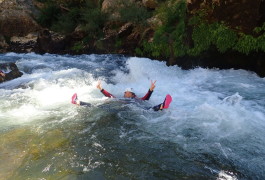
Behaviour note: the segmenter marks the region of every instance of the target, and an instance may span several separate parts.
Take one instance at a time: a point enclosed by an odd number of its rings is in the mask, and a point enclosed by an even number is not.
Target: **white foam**
[[[178,133],[178,127],[183,125],[185,128],[189,123],[193,126],[197,126],[208,137],[209,133],[217,132],[217,136],[223,137],[231,135],[241,131],[241,135],[245,132],[250,132],[247,128],[252,128],[252,131],[264,125],[265,110],[261,103],[251,99],[251,95],[257,92],[262,95],[261,89],[265,87],[265,79],[259,78],[255,75],[246,71],[238,70],[227,70],[223,71],[198,68],[191,70],[185,71],[176,66],[167,67],[165,62],[153,61],[149,59],[132,57],[127,59],[125,68],[117,68],[107,72],[114,77],[100,75],[96,78],[94,77],[96,73],[108,68],[114,60],[109,56],[104,57],[97,63],[97,55],[71,56],[47,55],[25,54],[20,54],[8,53],[6,57],[20,57],[17,63],[22,70],[26,72],[22,77],[2,84],[0,86],[1,96],[2,104],[1,111],[5,117],[9,116],[18,119],[16,121],[29,120],[33,117],[46,117],[46,111],[51,111],[61,109],[66,109],[62,114],[68,111],[74,111],[73,106],[69,103],[73,93],[77,93],[80,100],[93,103],[103,102],[105,99],[96,87],[98,78],[102,80],[102,86],[111,93],[118,97],[122,97],[125,88],[132,87],[139,98],[144,96],[149,88],[152,80],[156,80],[156,87],[152,96],[149,102],[150,106],[156,105],[162,102],[167,94],[171,94],[173,100],[169,109],[165,111],[166,115],[157,117],[151,114],[145,113],[142,118],[152,125],[150,126],[164,123],[161,129],[152,129],[158,133],[167,128],[174,134]],[[89,70],[86,70],[87,67],[93,67]],[[259,101],[265,98],[260,96]],[[192,123],[200,124],[198,126]],[[254,118],[255,124],[252,123]]]
[[[220,174],[219,172],[217,180],[237,180],[237,178],[232,172],[220,171]]]
[[[251,160],[246,153],[257,147],[261,150],[264,146],[265,108],[265,79],[257,77],[254,73],[241,70],[211,70],[199,68],[185,71],[176,66],[167,67],[165,63],[144,58],[128,58],[125,67],[116,67],[115,60],[111,55],[101,56],[99,60],[97,55],[72,56],[24,54],[7,53],[4,58],[17,59],[18,67],[24,72],[23,76],[0,85],[0,123],[2,128],[11,124],[16,125],[38,121],[54,121],[58,123],[85,118],[83,117],[76,118],[79,114],[79,108],[70,103],[73,93],[77,93],[79,99],[94,104],[103,104],[106,99],[96,87],[98,79],[102,80],[102,87],[117,97],[122,97],[125,88],[132,87],[139,98],[144,96],[150,86],[152,80],[156,80],[156,87],[152,96],[148,103],[152,106],[162,102],[167,94],[171,94],[173,100],[169,109],[161,112],[156,112],[143,110],[139,107],[127,106],[133,110],[132,114],[118,113],[118,117],[124,118],[125,122],[129,118],[137,119],[143,131],[156,137],[176,143],[188,152],[197,153],[198,149],[206,153],[210,152],[214,153],[219,152],[220,158],[231,159],[242,164]],[[219,179],[236,179],[236,175],[229,172],[216,170]],[[97,121],[104,112],[97,111],[98,115],[92,120]],[[121,131],[121,138],[127,137],[127,132]],[[261,164],[256,171],[262,172],[264,165]],[[244,145],[240,149],[236,146],[244,140]],[[151,138],[147,135],[139,136],[138,139]],[[86,166],[83,171],[89,171],[90,167]],[[42,170],[49,171],[50,165]]]

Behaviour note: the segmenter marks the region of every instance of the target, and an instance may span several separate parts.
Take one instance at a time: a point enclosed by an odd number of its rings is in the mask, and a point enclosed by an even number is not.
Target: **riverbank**
[[[258,0],[243,3],[239,0],[235,0],[224,3],[217,1],[212,2],[198,0],[194,1],[177,1],[169,0],[164,2],[157,0],[127,2],[111,0],[97,1],[69,1],[60,1],[54,2],[50,0],[39,1],[35,0],[20,1],[10,0],[1,0],[0,43],[0,53],[10,52],[23,53],[33,52],[41,54],[47,53],[56,54],[122,54],[130,56],[146,57],[166,61],[168,65],[177,65],[184,69],[190,69],[196,67],[227,69],[243,69],[255,72],[261,77],[265,77],[265,34],[264,16],[265,2]]]

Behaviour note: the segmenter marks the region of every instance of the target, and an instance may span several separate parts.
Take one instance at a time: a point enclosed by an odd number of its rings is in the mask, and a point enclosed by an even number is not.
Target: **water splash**
[[[182,178],[237,179],[264,178],[265,160],[264,142],[265,116],[265,80],[250,72],[239,70],[210,70],[199,68],[185,71],[176,66],[167,67],[165,63],[144,58],[127,58],[122,56],[104,55],[91,55],[73,56],[22,54],[9,53],[0,55],[0,60],[7,62],[15,62],[24,75],[20,78],[0,84],[0,98],[1,102],[0,115],[0,134],[3,152],[24,152],[20,164],[13,164],[9,167],[15,174],[7,174],[0,170],[1,177],[27,179],[33,174],[37,178],[56,178],[67,177],[75,179],[107,178],[151,179],[161,177],[172,179],[178,177]],[[163,101],[166,94],[170,93],[174,100],[168,110],[160,112],[154,112],[133,104],[127,105],[122,105],[114,101],[108,101],[96,88],[97,80],[101,80],[104,88],[118,97],[122,97],[125,87],[132,87],[139,97],[144,96],[149,87],[151,80],[157,80],[156,88],[150,100],[146,105],[151,107]],[[80,100],[94,104],[93,108],[78,107],[71,104],[70,99],[73,93],[77,93]],[[106,105],[107,101],[109,110],[96,107]],[[7,160],[0,156],[0,163]],[[31,137],[25,129],[30,129]]]

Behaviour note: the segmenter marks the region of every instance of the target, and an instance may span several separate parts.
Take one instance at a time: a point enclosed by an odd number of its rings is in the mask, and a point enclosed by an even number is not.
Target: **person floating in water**
[[[126,88],[124,92],[124,98],[140,100],[144,101],[149,100],[152,94],[155,87],[156,87],[155,85],[156,81],[151,81],[151,85],[148,91],[144,97],[140,98],[137,97],[134,92],[132,88]],[[153,110],[157,111],[168,108],[172,100],[172,97],[168,94],[165,99],[164,102],[157,105],[152,108]],[[81,101],[78,100],[76,92],[72,97],[72,104],[74,104],[82,106],[91,106],[91,104]],[[116,97],[104,89],[102,88],[101,83],[99,80],[97,87],[100,91],[101,93],[107,97],[112,98],[116,98]]]

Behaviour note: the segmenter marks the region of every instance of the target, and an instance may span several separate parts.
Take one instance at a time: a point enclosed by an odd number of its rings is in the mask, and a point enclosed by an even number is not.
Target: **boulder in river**
[[[1,76],[0,74],[0,83],[4,82],[5,81],[13,80],[14,79],[22,76],[23,74],[24,73],[20,72],[15,63],[1,63],[0,66],[0,70],[5,73],[5,76]]]

